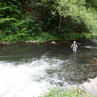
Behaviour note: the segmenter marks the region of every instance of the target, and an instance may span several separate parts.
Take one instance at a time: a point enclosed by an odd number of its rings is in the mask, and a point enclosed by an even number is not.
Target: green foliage
[[[66,40],[74,40],[79,38],[79,34],[75,33],[65,33],[61,35],[61,39],[62,38]],[[82,38],[83,38],[83,37],[82,36]]]
[[[27,32],[30,36],[34,36],[39,34],[40,32],[41,34],[42,28],[41,30],[42,22],[39,20],[38,19],[36,16],[31,16],[27,19],[26,20]]]
[[[82,32],[86,32],[86,30],[88,34],[89,33],[95,34],[97,29],[97,16],[94,16],[93,11],[92,13],[92,9],[86,9],[86,5],[85,7],[86,3],[86,1],[84,0],[60,0],[62,1],[58,1],[58,5],[59,4],[56,8],[56,9],[59,13],[61,16],[65,17],[65,18],[69,16],[70,17],[76,22],[72,24],[75,24],[77,22],[78,25],[75,25],[78,26],[81,24],[82,24],[84,25],[80,25],[83,26],[84,29],[80,28],[78,29],[81,29]]]
[[[50,34],[46,33],[41,33],[40,35],[35,37],[35,40],[38,40],[40,42],[44,42],[52,40],[58,40],[58,38]]]
[[[20,3],[18,0],[16,4],[15,2],[17,1],[15,0],[11,0],[13,1],[4,1],[0,2],[0,13],[1,11],[0,16],[0,30],[2,30],[2,34],[0,36],[0,40],[3,41],[22,41],[32,39],[29,37],[34,37],[34,36],[39,34],[39,32],[40,34],[42,30],[41,27],[42,24],[35,15],[31,16],[31,14],[27,13],[26,14],[22,14],[22,13],[21,9],[19,9],[21,4]]]
[[[19,2],[18,0],[16,3],[16,0],[3,1],[3,0],[0,2],[0,30],[2,30],[3,34],[6,34],[6,32],[8,36],[8,34],[12,34],[11,28],[12,29],[13,28],[13,24],[17,22],[21,17],[19,16],[23,13],[22,12],[19,8],[20,3]],[[15,3],[17,4],[14,4]]]
[[[49,93],[47,93],[42,97],[82,97],[82,94],[77,92],[78,91],[74,88],[70,90],[66,90],[65,88],[65,90],[61,90],[57,88],[51,88],[53,89],[49,89]],[[94,97],[87,94],[84,94],[84,97]]]
[[[90,0],[1,0],[0,5],[0,30],[2,30],[2,34],[0,36],[0,40],[3,41],[20,41],[33,40],[37,40],[42,42],[51,40],[62,39],[69,40],[73,40],[81,38],[97,38],[97,4],[97,0],[93,0],[93,2]]]
[[[97,9],[97,0],[86,0],[88,6],[86,7],[96,7]]]

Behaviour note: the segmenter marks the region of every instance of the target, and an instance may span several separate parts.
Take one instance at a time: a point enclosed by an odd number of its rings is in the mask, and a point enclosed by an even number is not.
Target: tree
[[[7,32],[9,28],[10,29],[11,28],[11,24],[14,22],[15,22],[19,19],[21,18],[21,13],[23,12],[19,9],[20,3],[18,0],[16,4],[16,0],[12,0],[6,1],[7,0],[2,0],[0,3],[0,29],[5,31],[6,28]],[[9,29],[9,31],[10,31],[10,30]]]
[[[81,25],[79,29],[81,29],[81,32],[91,33],[92,35],[95,34],[96,34],[97,26],[96,28],[97,24],[97,18],[96,20],[94,16],[93,15],[95,14],[92,13],[92,9],[88,8],[87,10],[86,7],[86,1],[84,0],[57,0],[58,4],[58,6],[56,6],[56,10],[58,11],[59,15],[65,18],[70,17],[70,21],[71,20],[75,21],[74,24],[77,23],[77,25],[75,26],[77,26]]]

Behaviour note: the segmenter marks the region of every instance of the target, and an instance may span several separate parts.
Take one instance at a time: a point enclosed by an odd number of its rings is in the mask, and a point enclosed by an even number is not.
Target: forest
[[[19,41],[28,41],[35,40],[41,42],[43,42],[53,40],[67,40],[86,39],[96,39],[97,37],[97,0],[0,0],[0,41],[14,42]]]

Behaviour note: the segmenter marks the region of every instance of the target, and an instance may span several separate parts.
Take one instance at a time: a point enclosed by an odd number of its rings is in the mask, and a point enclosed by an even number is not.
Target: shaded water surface
[[[97,55],[97,45],[89,42],[82,43],[84,42],[79,42],[79,47],[77,53],[72,52],[72,49],[70,48],[70,44],[66,43],[50,44],[36,44],[26,43],[28,44],[22,43],[7,45],[0,45],[0,90],[0,97],[29,97],[33,96],[38,97],[38,94],[39,96],[47,85],[55,85],[61,88],[63,88],[67,85],[77,83],[75,82],[81,83],[85,81],[89,78],[95,78],[93,77],[97,76],[97,59],[96,61]]]

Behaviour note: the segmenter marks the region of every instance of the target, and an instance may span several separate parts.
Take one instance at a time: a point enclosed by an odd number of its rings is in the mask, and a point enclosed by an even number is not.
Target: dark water
[[[72,84],[77,83],[75,82],[81,83],[85,81],[89,78],[93,78],[97,76],[97,63],[94,64],[95,58],[97,58],[97,45],[90,42],[79,42],[78,45],[79,46],[78,49],[77,53],[72,52],[72,48],[71,50],[70,45],[72,43],[67,43],[49,44],[39,44],[25,43],[21,43],[6,45],[0,45],[0,62],[2,65],[3,63],[5,67],[7,63],[7,66],[11,64],[17,67],[20,66],[26,66],[32,68],[32,72],[35,69],[36,69],[37,73],[36,75],[36,71],[34,77],[31,75],[30,77],[36,81],[40,83],[43,81],[44,81],[51,84],[52,85],[56,85],[60,87],[64,87],[68,84]],[[40,69],[42,70],[44,67],[44,73],[40,73]],[[37,68],[41,66],[44,66],[39,69],[37,69]],[[40,75],[37,76],[37,74],[38,74]],[[38,67],[36,68],[33,67]],[[17,95],[16,97],[18,97]],[[38,71],[39,70],[39,73]]]

